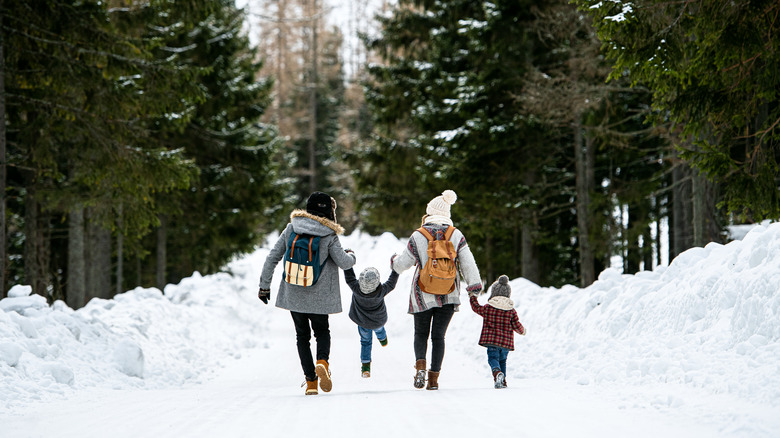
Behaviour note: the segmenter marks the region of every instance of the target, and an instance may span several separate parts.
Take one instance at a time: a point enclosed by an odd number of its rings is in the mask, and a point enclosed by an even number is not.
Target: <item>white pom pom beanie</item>
[[[434,198],[427,205],[425,222],[453,225],[451,218],[450,209],[451,205],[455,203],[457,199],[457,196],[455,192],[451,190],[445,190],[441,195]]]

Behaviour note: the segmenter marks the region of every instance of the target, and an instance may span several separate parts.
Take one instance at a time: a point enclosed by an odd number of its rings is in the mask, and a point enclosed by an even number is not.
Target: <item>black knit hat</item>
[[[325,193],[319,192],[314,192],[309,197],[307,201],[306,210],[308,213],[335,221],[335,216],[336,204],[335,200]]]

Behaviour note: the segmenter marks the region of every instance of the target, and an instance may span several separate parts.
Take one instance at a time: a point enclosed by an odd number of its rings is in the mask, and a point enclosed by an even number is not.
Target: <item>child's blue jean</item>
[[[488,362],[491,368],[491,370],[495,369],[499,369],[506,376],[506,363],[509,351],[509,350],[504,348],[496,347],[490,346],[492,347],[487,347]]]
[[[361,342],[361,363],[367,363],[371,362],[371,355],[373,338],[372,333],[376,333],[377,340],[385,340],[387,336],[384,326],[374,330],[365,328],[358,326]]]

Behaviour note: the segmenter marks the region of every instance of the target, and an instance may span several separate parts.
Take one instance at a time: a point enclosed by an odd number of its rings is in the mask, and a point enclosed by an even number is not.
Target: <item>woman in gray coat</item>
[[[345,231],[336,221],[336,201],[325,193],[313,192],[308,199],[306,210],[296,210],[291,213],[291,220],[275,244],[265,261],[260,280],[259,297],[266,305],[270,297],[270,287],[275,268],[286,252],[290,234],[294,232],[299,235],[319,236],[319,263],[322,267],[319,279],[312,286],[300,286],[281,280],[275,306],[290,311],[296,329],[297,347],[300,360],[307,384],[306,395],[317,394],[318,383],[323,392],[329,392],[332,388],[328,362],[331,342],[328,315],[342,311],[338,269],[350,269],[356,262],[354,254],[346,252],[341,246],[338,236]],[[310,344],[312,330],[316,341],[316,366],[313,359]]]
[[[453,292],[445,295],[436,295],[424,292],[419,285],[420,271],[428,260],[427,250],[429,241],[419,230],[413,232],[404,251],[391,262],[393,270],[399,274],[413,266],[416,268],[411,288],[409,311],[414,316],[414,349],[416,358],[415,367],[414,387],[421,388],[425,385],[427,347],[429,336],[431,341],[431,360],[426,389],[433,390],[438,389],[438,379],[445,351],[445,334],[452,317],[460,304],[460,295],[461,280],[466,281],[466,290],[471,293],[477,293],[483,289],[477,265],[463,234],[455,227],[449,239],[457,253],[456,264],[458,271]],[[446,190],[429,202],[422,220],[422,227],[439,240],[443,239],[449,227],[454,227],[450,214],[450,207],[458,198],[453,190]]]

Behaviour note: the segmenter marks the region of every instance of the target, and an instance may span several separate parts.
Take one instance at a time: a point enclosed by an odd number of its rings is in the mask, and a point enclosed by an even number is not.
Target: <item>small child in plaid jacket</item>
[[[510,298],[511,290],[508,277],[502,274],[497,281],[491,286],[491,295],[486,305],[482,306],[478,303],[476,293],[470,294],[469,299],[473,311],[484,318],[479,344],[487,348],[488,362],[491,368],[494,380],[494,389],[506,388],[506,362],[509,351],[514,351],[514,332],[525,335],[525,329],[520,322],[513,303]]]

